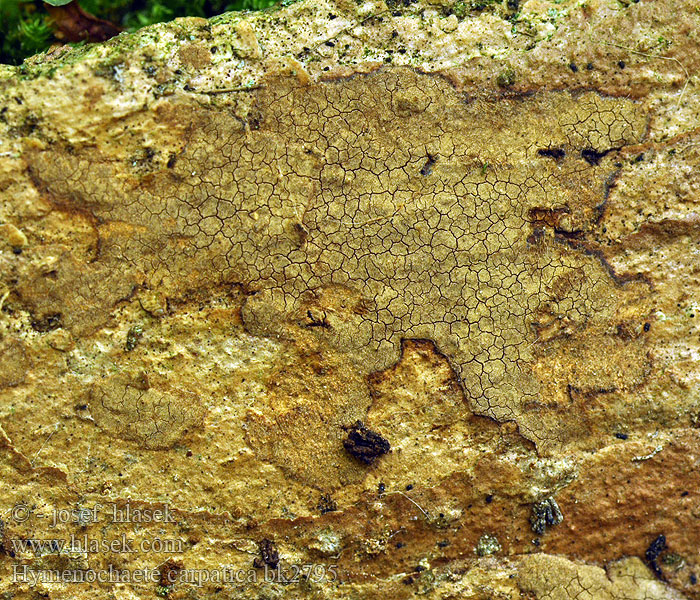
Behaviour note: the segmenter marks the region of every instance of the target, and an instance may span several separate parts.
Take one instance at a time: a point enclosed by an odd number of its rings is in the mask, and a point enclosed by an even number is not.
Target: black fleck
[[[563,516],[556,501],[551,497],[533,504],[530,519],[531,528],[536,534],[541,535],[545,533],[547,526],[555,526],[562,522]]]
[[[260,557],[255,557],[253,564],[255,568],[261,568],[265,565],[275,569],[279,563],[279,556],[275,544],[269,539],[265,538],[259,542]]]
[[[420,173],[421,175],[426,176],[430,175],[432,171],[432,167],[433,167],[436,161],[436,157],[435,157],[430,154],[427,155],[427,160],[423,167],[421,168]]]
[[[564,150],[560,148],[544,148],[537,151],[539,156],[550,158],[557,160],[564,158],[566,154]]]
[[[317,507],[321,514],[325,514],[329,512],[337,511],[337,504],[328,493],[321,496]]]
[[[608,150],[602,151],[598,151],[592,148],[588,148],[581,151],[581,156],[591,165],[595,165],[599,164],[601,159],[610,151]]]
[[[380,456],[390,451],[390,444],[384,437],[368,429],[361,421],[357,421],[352,427],[343,443],[346,450],[354,457],[364,463],[370,465]]]
[[[143,328],[137,324],[130,328],[127,334],[125,346],[125,350],[129,352],[133,350],[138,344],[143,334]]]
[[[61,313],[54,313],[46,316],[40,319],[33,320],[31,323],[32,328],[36,331],[44,333],[50,331],[57,329],[61,324]]]
[[[657,560],[663,551],[667,549],[666,539],[664,535],[660,534],[652,541],[645,552],[645,559],[650,568],[659,579],[663,580],[665,579],[662,571],[657,562]]]

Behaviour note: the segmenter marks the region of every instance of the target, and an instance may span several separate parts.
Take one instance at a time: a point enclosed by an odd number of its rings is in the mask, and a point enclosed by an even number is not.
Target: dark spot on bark
[[[30,324],[35,331],[43,333],[54,330],[60,327],[61,323],[61,313],[54,313],[46,316],[40,319],[33,320]]]
[[[317,507],[321,514],[325,514],[329,512],[337,511],[337,504],[328,493],[321,496]]]
[[[660,534],[649,545],[645,552],[645,558],[649,567],[660,580],[665,580],[664,574],[659,566],[657,561],[659,557],[667,548],[666,539],[664,535]]]
[[[565,151],[560,148],[545,148],[541,149],[539,148],[537,152],[539,156],[555,159],[553,160],[560,160],[565,157]]]
[[[139,325],[135,325],[130,328],[127,334],[125,346],[125,350],[129,352],[133,350],[138,344],[143,334],[143,328]]]
[[[532,233],[527,238],[527,243],[530,245],[536,245],[542,241],[544,237],[544,229],[541,227],[535,227]]]
[[[591,165],[595,165],[599,164],[601,160],[604,156],[610,152],[610,150],[598,151],[592,148],[588,148],[581,151],[581,156]]]
[[[563,521],[563,516],[555,499],[551,497],[533,504],[530,519],[531,528],[533,532],[539,535],[543,535],[548,527],[557,525]]]
[[[309,309],[307,312],[308,323],[307,321],[304,326],[307,328],[322,327],[320,328],[328,329],[331,327],[327,320],[325,312],[321,315],[316,315]]]
[[[272,568],[277,568],[279,561],[279,556],[275,544],[269,539],[265,538],[259,542],[259,548],[260,556],[255,558],[253,564],[255,568],[261,568],[266,565]]]
[[[421,175],[426,176],[430,175],[432,171],[432,167],[433,167],[436,161],[436,157],[435,157],[430,154],[427,155],[427,160],[423,167],[421,168],[420,173]]]
[[[344,447],[353,457],[366,464],[370,465],[379,457],[390,451],[390,445],[388,441],[380,435],[364,426],[363,422],[357,421],[352,427],[343,443]]]

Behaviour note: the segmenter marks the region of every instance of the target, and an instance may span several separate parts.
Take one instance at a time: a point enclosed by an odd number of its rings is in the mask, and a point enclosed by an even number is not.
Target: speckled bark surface
[[[699,11],[693,2],[531,1],[518,3],[300,2],[267,12],[175,21],[95,46],[55,50],[18,68],[0,67],[0,467],[2,471],[0,590],[9,598],[219,598],[398,598],[623,599],[700,598],[698,454],[700,448],[698,231],[700,120],[697,88]],[[84,578],[111,570],[123,578],[102,583],[34,581],[61,572]],[[156,575],[135,582],[139,568]],[[72,534],[83,546],[68,549]]]

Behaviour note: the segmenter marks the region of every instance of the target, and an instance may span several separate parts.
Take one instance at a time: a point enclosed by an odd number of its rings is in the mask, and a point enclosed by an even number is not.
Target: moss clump
[[[513,85],[516,80],[516,74],[514,70],[510,68],[505,68],[497,77],[496,82],[499,87],[509,87]]]
[[[79,0],[79,5],[84,11],[101,19],[111,22],[127,31],[131,31],[156,23],[168,21],[178,17],[193,16],[208,18],[227,11],[254,10],[262,10],[275,4],[277,0]],[[25,58],[47,50],[52,44],[62,42],[57,36],[56,27],[46,11],[46,5],[39,0],[0,0],[0,63],[19,65]]]
[[[502,3],[501,0],[460,0],[452,7],[451,12],[459,18],[464,18],[471,13],[478,13],[491,8],[496,8],[500,7]]]
[[[491,555],[501,551],[501,546],[498,540],[495,536],[488,534],[483,534],[480,538],[475,549],[476,554],[481,557]]]

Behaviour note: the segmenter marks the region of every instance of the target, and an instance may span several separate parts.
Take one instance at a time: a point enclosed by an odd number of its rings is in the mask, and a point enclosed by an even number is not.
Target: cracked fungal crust
[[[90,394],[90,402],[91,414],[100,427],[119,438],[138,442],[148,449],[161,449],[170,447],[182,438],[189,428],[195,427],[202,423],[203,412],[201,401],[195,394],[176,389],[171,389],[155,386],[144,373],[133,376],[125,373],[119,373],[95,384]]]
[[[447,357],[460,379],[472,411],[501,420],[515,420],[525,436],[544,446],[561,438],[555,423],[543,422],[536,410],[542,385],[538,362],[560,337],[573,337],[585,348],[591,336],[611,346],[611,376],[591,392],[640,384],[648,370],[640,327],[649,309],[642,300],[646,283],[615,274],[592,245],[591,232],[604,209],[618,151],[643,140],[646,118],[633,101],[584,93],[550,92],[520,97],[477,100],[458,95],[445,80],[402,68],[385,68],[373,74],[306,85],[291,77],[275,77],[251,93],[251,108],[241,117],[224,110],[200,110],[192,119],[182,150],[171,156],[166,167],[125,182],[98,153],[66,149],[42,151],[30,157],[31,175],[59,208],[84,215],[96,230],[94,257],[87,269],[76,270],[71,258],[53,266],[50,295],[37,282],[40,276],[29,274],[20,292],[38,319],[50,312],[46,299],[68,306],[62,322],[79,333],[100,328],[108,318],[109,307],[135,285],[187,288],[221,282],[242,283],[249,296],[243,308],[244,323],[251,333],[290,338],[300,327],[312,333],[324,351],[344,355],[365,376],[396,363],[402,339],[431,339]],[[605,329],[623,308],[635,332],[622,340]],[[597,357],[582,355],[581,379]],[[612,381],[623,370],[630,381]],[[339,415],[349,408],[340,401],[336,409]]]

